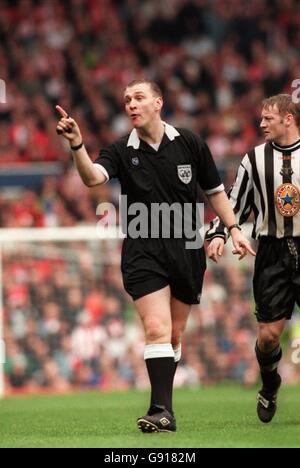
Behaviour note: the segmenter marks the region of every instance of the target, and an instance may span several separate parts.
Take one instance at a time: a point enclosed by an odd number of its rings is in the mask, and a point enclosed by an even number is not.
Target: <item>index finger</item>
[[[256,253],[252,248],[250,244],[251,243],[246,243],[244,246],[251,255],[256,256]]]
[[[67,113],[63,108],[58,105],[55,106],[57,111],[60,113],[61,117],[66,118],[68,118],[68,114]]]
[[[256,252],[250,247],[249,246],[248,251],[252,254],[250,255],[256,256]]]

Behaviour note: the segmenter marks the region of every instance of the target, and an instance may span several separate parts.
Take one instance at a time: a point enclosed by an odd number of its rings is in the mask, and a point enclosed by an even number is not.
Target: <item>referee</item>
[[[260,241],[256,258],[253,284],[256,307],[256,316],[258,323],[258,337],[255,350],[258,363],[260,368],[263,385],[257,396],[257,411],[259,419],[265,423],[270,422],[275,414],[277,394],[281,381],[277,368],[282,355],[280,344],[280,338],[285,326],[285,321],[291,318],[295,302],[300,306],[300,142],[300,105],[293,102],[290,94],[279,94],[263,100],[260,126],[264,133],[265,143],[252,149],[243,159],[239,167],[236,180],[228,195],[233,207],[238,223],[243,224],[253,211],[254,219],[252,236]],[[224,225],[218,218],[212,222],[206,237],[210,242],[207,255],[216,263],[223,252],[226,235]]]
[[[184,208],[184,204],[194,204],[190,213],[191,223],[195,223],[195,204],[197,200],[197,184],[205,192],[214,210],[231,233],[236,254],[242,258],[248,251],[254,254],[249,243],[242,235],[236,224],[234,214],[223,187],[208,147],[199,137],[186,129],[176,128],[162,121],[161,112],[163,101],[161,90],[155,82],[144,80],[131,82],[126,88],[124,94],[125,109],[134,129],[130,134],[116,141],[101,151],[94,164],[90,159],[84,146],[79,127],[60,106],[56,107],[61,117],[57,129],[69,142],[77,169],[84,183],[89,187],[102,184],[113,178],[119,178],[122,194],[128,196],[128,214],[134,203],[141,203],[147,208],[163,203]],[[168,432],[177,430],[172,405],[173,381],[177,365],[181,355],[181,339],[192,304],[199,303],[206,264],[204,248],[187,248],[185,235],[178,237],[175,227],[175,221],[170,216],[169,227],[170,236],[161,235],[165,226],[159,226],[159,236],[151,236],[150,227],[144,236],[131,235],[129,231],[123,244],[121,266],[125,289],[132,297],[144,327],[146,343],[144,355],[151,385],[151,396],[150,407],[146,415],[138,419],[138,427],[144,432]],[[158,218],[152,215],[151,224],[157,224]]]

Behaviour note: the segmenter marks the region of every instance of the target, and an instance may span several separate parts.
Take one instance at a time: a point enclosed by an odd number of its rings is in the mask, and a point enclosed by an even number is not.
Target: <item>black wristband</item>
[[[228,227],[228,232],[230,233],[233,228],[236,228],[241,231],[241,227],[237,224],[234,224]]]
[[[71,146],[71,150],[76,151],[80,149],[81,147],[82,149],[83,144],[83,140],[79,145],[75,146]]]

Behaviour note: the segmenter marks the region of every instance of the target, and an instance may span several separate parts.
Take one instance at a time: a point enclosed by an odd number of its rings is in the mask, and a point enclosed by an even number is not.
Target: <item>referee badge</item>
[[[291,183],[286,183],[279,186],[276,191],[275,200],[276,205],[279,212],[282,216],[287,217],[292,217],[298,213],[300,206],[300,196],[299,191],[297,187]]]
[[[179,165],[178,167],[177,165],[177,170],[179,179],[185,184],[191,183],[190,182],[192,178],[192,170],[191,165]]]

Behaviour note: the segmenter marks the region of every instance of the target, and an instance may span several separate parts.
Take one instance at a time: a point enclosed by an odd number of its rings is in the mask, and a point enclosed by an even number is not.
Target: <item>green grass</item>
[[[231,447],[300,447],[300,408],[299,387],[283,387],[280,394],[278,411],[272,423],[265,425],[259,422],[256,416],[255,390],[224,386],[197,390],[175,390],[175,399],[178,433],[144,434],[138,432],[135,422],[137,416],[142,415],[147,405],[148,393],[135,391],[107,393],[93,392],[59,396],[15,397],[0,401],[0,447],[100,447],[111,448],[115,447],[146,448]]]

